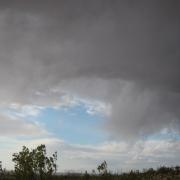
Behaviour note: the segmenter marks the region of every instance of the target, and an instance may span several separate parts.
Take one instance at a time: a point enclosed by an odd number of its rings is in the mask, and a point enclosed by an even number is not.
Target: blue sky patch
[[[51,108],[47,108],[43,110],[39,116],[33,117],[29,117],[28,119],[32,121],[36,121],[43,124],[48,132],[52,133],[53,136],[60,138],[70,143],[87,144],[94,144],[102,142],[106,140],[107,138],[107,134],[103,131],[101,126],[104,120],[102,116],[98,115],[92,115],[88,114],[84,105],[80,104],[80,105],[74,107],[57,109]]]

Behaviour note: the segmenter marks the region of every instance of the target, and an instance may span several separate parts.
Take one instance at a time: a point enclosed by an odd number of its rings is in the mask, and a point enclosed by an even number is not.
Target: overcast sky
[[[151,167],[156,167],[160,165],[177,165],[180,160],[179,154],[180,150],[180,13],[180,2],[175,0],[150,1],[88,0],[35,0],[26,2],[18,0],[0,0],[0,156],[6,168],[13,168],[11,161],[12,153],[21,149],[22,145],[32,147],[45,142],[49,152],[58,151],[59,155],[58,165],[59,171],[74,170],[96,169],[97,164],[106,159],[111,170]]]

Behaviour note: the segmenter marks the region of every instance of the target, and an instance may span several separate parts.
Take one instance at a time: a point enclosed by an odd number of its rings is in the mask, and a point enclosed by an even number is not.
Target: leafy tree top
[[[34,149],[30,150],[25,146],[23,146],[22,151],[13,154],[13,159],[12,159],[15,164],[15,170],[16,176],[20,179],[24,179],[22,180],[29,179],[33,179],[33,177],[39,176],[41,180],[42,179],[45,179],[51,176],[52,176],[52,174],[56,172],[57,168],[56,162],[57,158],[57,152],[56,152],[51,156],[53,157],[47,157],[46,150],[46,146],[42,144],[39,146],[38,146]]]

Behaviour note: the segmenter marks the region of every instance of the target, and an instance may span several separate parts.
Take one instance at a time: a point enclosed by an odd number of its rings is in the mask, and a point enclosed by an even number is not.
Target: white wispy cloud
[[[3,136],[21,136],[26,137],[41,136],[47,134],[49,134],[43,128],[36,123],[27,121],[22,119],[14,118],[15,117],[11,118],[10,116],[0,115],[0,135]]]
[[[42,112],[44,110],[48,108],[55,109],[69,109],[75,107],[80,106],[84,107],[87,113],[91,115],[101,115],[105,117],[106,117],[110,116],[111,112],[111,105],[108,103],[101,101],[100,101],[93,99],[86,99],[72,94],[68,94],[60,90],[56,90],[50,89],[49,91],[43,92],[39,92],[35,94],[36,98],[36,99],[33,104],[26,104],[14,103],[16,102],[9,104],[1,104],[0,112],[8,116],[13,118],[14,117],[24,118],[29,117],[35,117],[39,116]]]

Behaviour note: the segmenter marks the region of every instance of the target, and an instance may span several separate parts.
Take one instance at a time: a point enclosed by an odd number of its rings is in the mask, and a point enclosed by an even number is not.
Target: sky
[[[163,165],[172,166],[179,165],[180,159],[179,155],[180,151],[180,59],[180,2],[175,0],[171,1],[167,0],[151,1],[144,0],[130,1],[124,0],[120,1],[116,0],[53,0],[33,0],[25,2],[21,0],[0,0],[0,159],[4,168],[13,169],[12,154],[21,150],[23,145],[32,148],[45,143],[49,155],[56,151],[58,152],[58,159],[57,163],[59,172],[95,170],[100,163],[106,160],[109,169],[115,172],[120,172],[132,169],[155,168]]]

